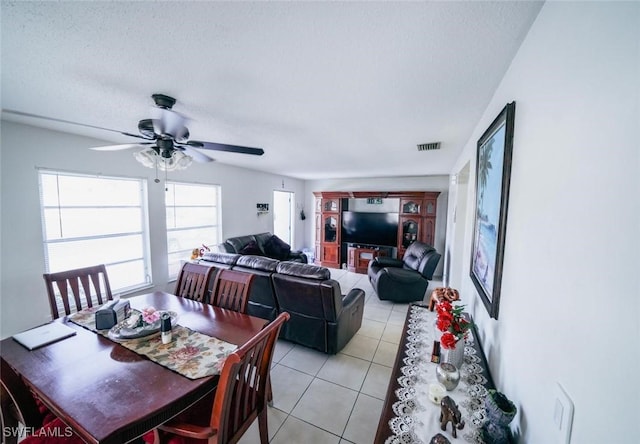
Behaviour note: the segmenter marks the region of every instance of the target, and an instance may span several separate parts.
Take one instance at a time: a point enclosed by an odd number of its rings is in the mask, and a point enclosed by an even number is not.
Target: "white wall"
[[[5,337],[19,331],[48,321],[50,317],[43,278],[44,261],[37,171],[38,167],[96,174],[144,177],[148,178],[148,192],[153,283],[155,289],[172,290],[175,282],[168,282],[166,254],[166,234],[163,184],[154,184],[155,171],[144,167],[134,160],[131,150],[116,152],[97,152],[86,148],[93,146],[105,145],[105,142],[3,121],[1,136],[1,191],[2,211],[1,215],[0,296],[1,317],[0,336]],[[304,202],[304,181],[230,166],[215,162],[207,164],[193,164],[187,170],[169,173],[169,179],[190,182],[219,184],[222,188],[222,238],[273,230],[272,214],[257,216],[256,203],[267,202],[273,208],[273,189],[282,189],[294,192],[298,202]],[[294,230],[296,238],[292,248],[300,248],[304,241],[303,222],[297,216]]]
[[[312,193],[316,191],[429,191],[440,192],[437,201],[436,228],[434,246],[444,257],[448,196],[448,176],[409,176],[405,177],[366,178],[358,179],[335,179],[306,181],[306,194],[305,210],[308,216],[305,228],[305,243],[309,248],[313,248],[314,242],[314,228],[315,221],[313,216],[315,205],[315,199]],[[444,260],[442,258],[434,272],[434,276],[442,276]]]
[[[470,203],[474,198],[476,141],[508,101],[516,100],[514,151],[499,321],[490,320],[468,276],[471,236],[466,236],[461,297],[469,305],[480,330],[495,383],[520,409],[512,427],[523,443],[553,443],[553,384],[560,382],[576,404],[571,443],[637,443],[640,358],[639,308],[640,286],[638,263],[640,221],[639,94],[640,76],[640,3],[546,2],[453,170],[453,175],[471,160]],[[467,208],[467,226],[472,228],[473,204]]]

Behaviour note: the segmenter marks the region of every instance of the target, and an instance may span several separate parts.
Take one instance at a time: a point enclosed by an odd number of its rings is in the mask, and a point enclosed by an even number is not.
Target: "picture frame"
[[[505,106],[477,142],[476,165],[476,189],[474,223],[470,276],[490,316],[498,320],[504,254],[513,147],[515,101]]]

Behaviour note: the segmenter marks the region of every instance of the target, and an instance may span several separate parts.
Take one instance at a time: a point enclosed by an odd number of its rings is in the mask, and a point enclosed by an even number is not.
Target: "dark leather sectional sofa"
[[[308,264],[288,261],[282,261],[260,256],[216,252],[205,254],[199,263],[219,268],[225,268],[255,274],[249,297],[248,314],[272,320],[281,312],[286,311],[291,317],[281,330],[280,338],[331,354],[339,352],[349,341],[361,327],[364,308],[364,290],[355,287],[346,295],[342,295],[339,283],[331,278],[329,269]]]
[[[290,246],[269,232],[265,232],[258,234],[239,236],[226,239],[224,242],[218,245],[218,250],[221,252],[234,253],[246,255],[256,255],[268,257],[279,260],[292,261],[307,263],[307,257],[301,251],[291,250]]]

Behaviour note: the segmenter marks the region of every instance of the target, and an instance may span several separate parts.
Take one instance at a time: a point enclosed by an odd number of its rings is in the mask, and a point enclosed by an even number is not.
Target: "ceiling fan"
[[[189,119],[171,109],[177,101],[172,97],[162,94],[152,94],[156,106],[152,107],[151,118],[140,120],[138,124],[139,135],[127,132],[59,119],[11,110],[4,110],[5,113],[48,120],[114,132],[127,136],[144,140],[133,143],[96,147],[90,149],[102,151],[108,151],[138,148],[143,149],[133,154],[139,162],[148,167],[169,171],[185,168],[191,164],[192,160],[202,163],[210,162],[214,159],[196,149],[212,150],[254,155],[264,155],[264,149],[218,143],[189,140],[189,131],[185,124]]]

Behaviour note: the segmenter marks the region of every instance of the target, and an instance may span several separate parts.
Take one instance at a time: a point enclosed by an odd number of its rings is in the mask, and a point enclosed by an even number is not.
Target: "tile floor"
[[[366,293],[363,326],[342,351],[335,355],[329,355],[284,341],[277,342],[271,376],[275,402],[268,412],[269,443],[280,444],[312,443],[317,444],[342,443],[369,444],[373,442],[404,322],[408,304],[396,304],[378,299],[369,283],[367,276],[346,271],[332,269],[332,277],[338,281],[344,295],[353,287],[362,288]],[[240,444],[259,444],[257,420],[241,440]],[[441,282],[431,281],[429,288],[441,286]]]

